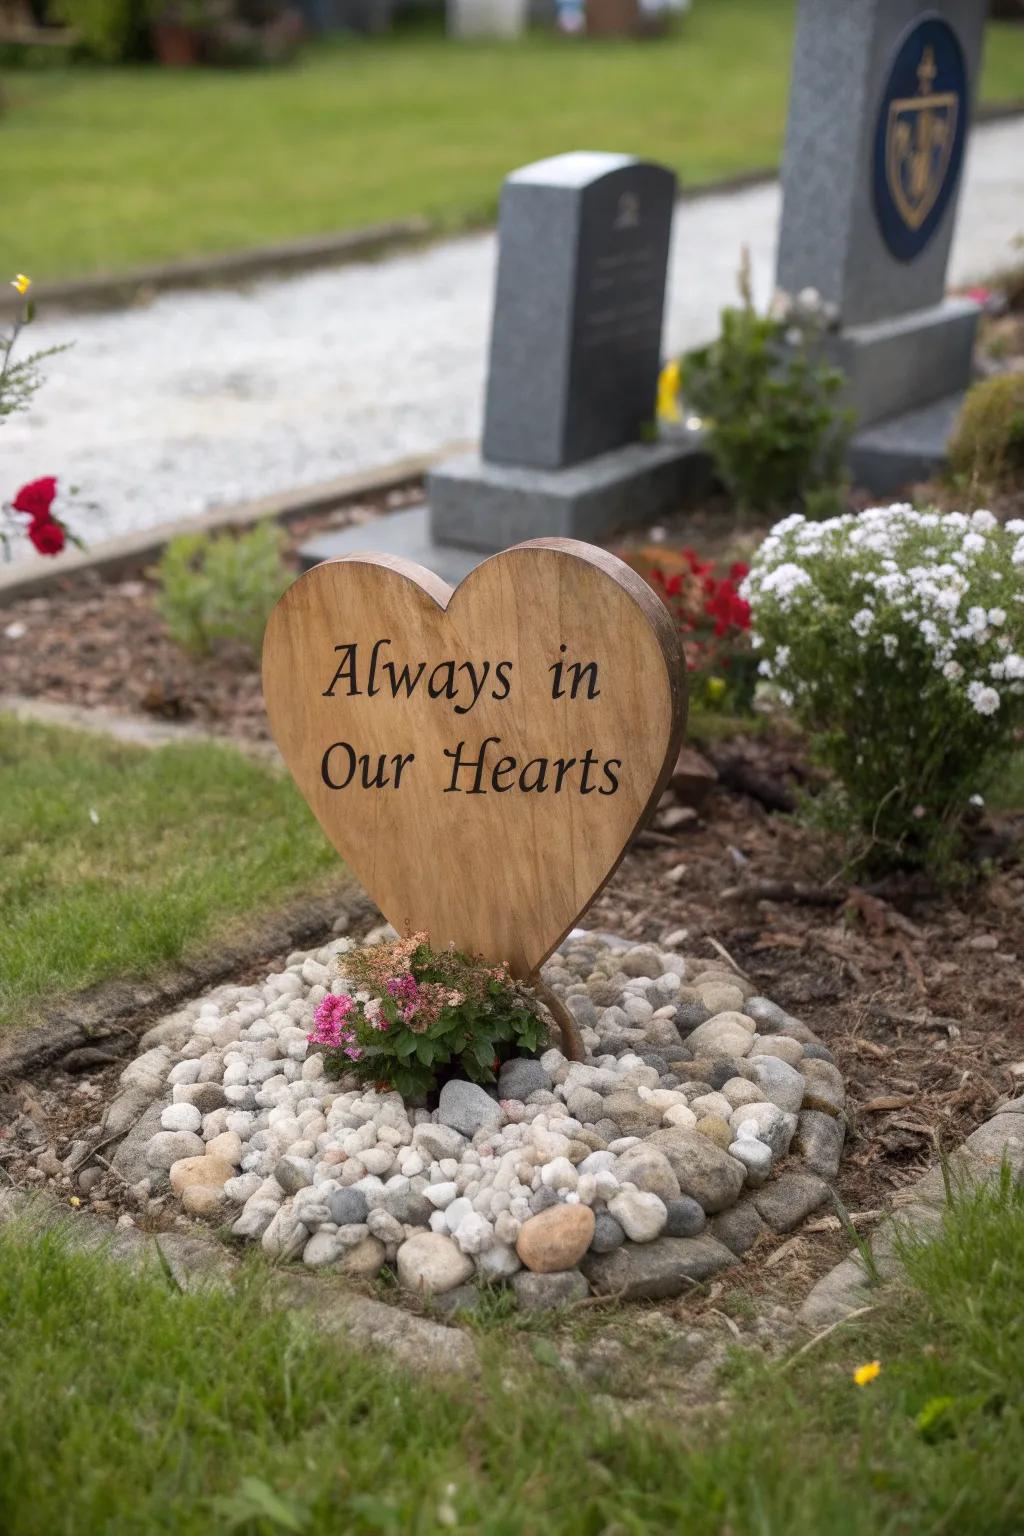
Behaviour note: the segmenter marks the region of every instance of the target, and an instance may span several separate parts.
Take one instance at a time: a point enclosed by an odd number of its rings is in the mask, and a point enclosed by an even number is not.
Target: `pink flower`
[[[354,1038],[349,1019],[355,1009],[354,999],[346,995],[339,996],[329,995],[319,1004],[314,1015],[314,1029],[306,1036],[309,1042],[336,1049]]]
[[[388,996],[397,1001],[401,1000],[408,1004],[416,1005],[420,996],[420,989],[413,975],[409,973],[404,975],[390,978],[385,985],[385,990]]]

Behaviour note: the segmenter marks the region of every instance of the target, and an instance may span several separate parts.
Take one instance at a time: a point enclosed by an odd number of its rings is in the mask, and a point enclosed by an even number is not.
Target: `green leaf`
[[[299,1536],[309,1528],[311,1514],[297,1500],[277,1494],[262,1480],[253,1476],[244,1477],[235,1492],[231,1496],[215,1498],[212,1503],[225,1530],[232,1531],[255,1522],[266,1522],[275,1530]]]
[[[491,1068],[496,1054],[493,1042],[489,1037],[480,1036],[473,1042],[472,1051],[479,1065],[487,1070]]]
[[[415,1045],[416,1054],[422,1065],[429,1067],[433,1064],[437,1051],[437,1043],[427,1035],[422,1035],[417,1037]]]

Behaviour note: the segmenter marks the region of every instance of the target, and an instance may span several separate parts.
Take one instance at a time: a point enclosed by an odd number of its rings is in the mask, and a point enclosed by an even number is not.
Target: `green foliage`
[[[274,523],[263,522],[244,534],[188,534],[171,540],[155,570],[160,589],[156,605],[173,640],[194,655],[207,655],[218,640],[234,640],[258,653],[269,614],[290,581],[282,559],[282,535]]]
[[[852,838],[856,857],[878,868],[916,865],[952,875],[963,852],[963,826],[970,806],[1006,768],[1024,719],[1024,610],[1020,600],[1024,545],[1024,519],[1001,527],[988,512],[938,514],[896,505],[814,524],[796,515],[776,525],[755,556],[748,582],[762,675],[810,733],[817,756],[834,775],[832,790],[815,803],[822,820]]]
[[[35,305],[29,300],[22,315],[6,333],[0,333],[0,426],[5,417],[25,408],[42,383],[39,365],[45,359],[67,349],[61,345],[42,350],[19,359],[14,358],[13,353],[21,331],[35,319]]]
[[[504,966],[491,967],[456,950],[433,951],[420,934],[408,939],[350,952],[337,962],[347,983],[358,996],[326,1000],[317,1013],[317,1040],[327,1047],[328,1066],[337,1073],[352,1071],[368,1082],[386,1082],[406,1098],[423,1098],[448,1077],[460,1077],[480,1084],[494,1082],[500,1061],[514,1055],[535,1054],[546,1042],[547,1030],[528,995],[511,981]],[[369,992],[370,1002],[358,1001]]]
[[[761,316],[754,310],[746,261],[740,275],[741,305],[723,310],[719,339],[686,355],[682,363],[682,391],[687,407],[702,419],[716,470],[741,511],[779,511],[801,506],[819,517],[838,510],[843,487],[843,463],[851,419],[836,404],[843,381],[841,373],[822,361],[819,352],[823,316],[813,304],[796,302],[783,313]]]
[[[151,7],[150,0],[59,0],[57,13],[61,19],[78,31],[84,51],[97,60],[108,63],[116,63],[143,57],[146,51]]]
[[[949,468],[958,480],[979,490],[1012,492],[1024,490],[1024,373],[1005,373],[977,383],[968,392],[949,445]]]

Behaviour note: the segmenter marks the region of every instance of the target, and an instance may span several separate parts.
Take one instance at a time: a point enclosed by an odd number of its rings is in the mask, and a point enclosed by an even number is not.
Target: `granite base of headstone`
[[[904,436],[907,460],[936,469],[945,457],[945,428],[969,383],[978,308],[970,301],[943,297],[973,93],[980,57],[986,0],[800,0],[783,174],[783,214],[777,272],[778,286],[791,294],[813,287],[838,309],[841,330],[828,341],[829,356],[848,376],[846,398],[860,427],[850,458],[873,476],[865,483],[874,491],[892,487]],[[857,443],[868,433],[870,447],[860,454]]]
[[[676,188],[673,172],[626,155],[581,152],[563,155],[522,168],[506,179],[501,198],[498,262],[481,455],[438,467],[428,479],[433,535],[439,540],[494,551],[520,539],[541,536],[598,538],[679,505],[693,471],[693,443],[649,440],[655,417],[668,257]]]
[[[672,440],[629,445],[556,471],[490,463],[475,454],[450,461],[428,475],[428,492],[433,532],[440,539],[491,553],[523,539],[552,536],[599,540],[619,530],[651,520],[683,503],[708,468],[697,436],[682,435]]]
[[[300,546],[297,553],[300,570],[307,570],[328,560],[354,554],[378,553],[397,556],[424,566],[454,587],[485,558],[479,550],[438,543],[431,534],[428,508],[424,505],[419,505],[335,532],[328,531],[312,536]]]
[[[849,451],[850,470],[855,483],[867,487],[880,496],[890,495],[909,485],[931,479],[946,460],[945,446],[952,436],[964,397],[962,392],[946,396],[917,410],[880,422],[857,433],[852,440]]]
[[[513,172],[503,187],[499,225],[499,252],[481,452],[444,463],[428,475],[428,508],[372,525],[392,553],[410,553],[397,544],[402,537],[414,542],[420,560],[443,575],[525,539],[553,536],[597,540],[675,510],[707,482],[708,462],[697,435],[681,431],[653,440],[668,256],[676,183],[672,171],[628,156],[580,152],[556,157]],[[313,541],[300,553],[305,563],[351,551],[362,531],[348,530]]]

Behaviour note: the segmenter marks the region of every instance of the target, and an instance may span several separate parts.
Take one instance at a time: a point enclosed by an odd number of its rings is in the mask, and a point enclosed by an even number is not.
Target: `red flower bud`
[[[49,519],[51,507],[56,495],[57,481],[55,477],[47,476],[28,483],[21,487],[14,498],[12,505],[14,510],[27,514],[35,521],[40,520],[45,521]]]
[[[50,520],[46,518],[35,518],[28,529],[28,538],[40,554],[51,556],[59,554],[65,546],[65,533],[60,523]]]

